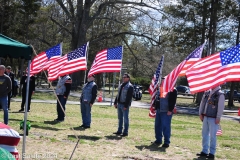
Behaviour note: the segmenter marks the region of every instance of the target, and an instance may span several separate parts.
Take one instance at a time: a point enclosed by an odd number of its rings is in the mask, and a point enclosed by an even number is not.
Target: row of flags
[[[240,44],[236,46],[229,48],[224,51],[213,54],[204,58],[201,58],[202,52],[206,42],[197,48],[184,60],[166,76],[164,77],[165,79],[160,87],[158,84],[161,77],[157,78],[153,78],[149,88],[149,91],[152,97],[149,115],[151,117],[155,117],[155,111],[153,108],[153,99],[155,95],[157,90],[152,88],[160,88],[161,92],[161,97],[165,97],[168,92],[173,90],[176,83],[178,77],[186,76],[188,81],[189,87],[192,94],[208,90],[212,88],[225,83],[226,82],[236,81],[240,81]],[[157,77],[162,71],[162,57],[155,73],[153,77]]]
[[[39,54],[33,59],[31,64],[30,67],[30,75],[36,74],[42,71],[47,70],[48,72],[48,80],[51,81],[55,80],[60,76],[73,73],[82,70],[87,70],[87,56],[88,44],[90,43],[87,43],[73,51],[63,56],[62,55],[62,43],[59,44]],[[101,51],[97,53],[97,54],[90,70],[88,74],[88,76],[99,73],[106,72],[121,72],[123,47],[121,46],[117,46],[119,47],[109,48]]]

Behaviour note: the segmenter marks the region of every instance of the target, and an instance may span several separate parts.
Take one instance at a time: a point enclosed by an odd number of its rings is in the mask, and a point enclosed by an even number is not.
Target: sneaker
[[[25,109],[20,109],[19,112],[23,112],[24,110]]]
[[[205,157],[209,159],[214,159],[216,157],[212,154],[210,153]]]
[[[125,137],[129,135],[126,133],[124,133],[120,136]]]
[[[162,146],[162,147],[167,148],[169,147],[169,144],[165,144],[165,142]]]
[[[202,157],[209,155],[203,152],[199,152],[201,153],[197,153],[196,155]]]
[[[114,132],[113,134],[119,135],[123,134],[120,132]]]

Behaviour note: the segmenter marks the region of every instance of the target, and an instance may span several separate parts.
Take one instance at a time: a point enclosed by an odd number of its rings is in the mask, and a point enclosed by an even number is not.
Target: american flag
[[[65,55],[60,59],[50,66],[48,72],[48,80],[51,81],[55,80],[56,79],[60,76],[67,75],[65,74],[70,74],[77,71],[82,70],[86,70],[87,68],[86,54],[88,45],[88,43]]]
[[[191,68],[194,63],[192,62],[196,61],[191,59],[197,59],[201,58],[201,55],[206,42],[197,48],[183,61],[172,71],[165,77],[165,79],[161,85],[162,93],[161,97],[165,97],[166,96],[168,92],[172,91],[174,87],[177,80],[179,74],[183,69],[186,66],[184,65],[188,66],[185,68]],[[193,63],[190,65],[186,62],[190,61]]]
[[[61,43],[57,45],[43,52],[42,52],[35,57],[32,61],[30,67],[30,74],[36,74],[42,71],[43,70],[47,70],[52,63],[62,55],[62,43]]]
[[[122,63],[122,59],[123,47],[121,46],[117,46],[119,47],[110,48],[103,50],[97,53],[97,54],[94,61],[88,74],[88,77],[94,74],[105,72],[120,72],[121,70]]]
[[[188,81],[191,93],[195,93],[207,90],[229,81],[240,81],[240,44],[238,45],[230,48],[224,51],[220,52],[214,54],[204,58],[195,63],[191,68],[192,69],[187,70],[186,74]]]
[[[164,56],[162,56],[159,64],[155,73],[153,77],[150,85],[148,90],[151,96],[151,104],[149,113],[149,117],[154,118],[156,115],[155,110],[153,106],[153,105],[155,98],[159,82],[160,84],[161,82],[159,81],[159,77],[161,81],[162,71],[164,59]]]

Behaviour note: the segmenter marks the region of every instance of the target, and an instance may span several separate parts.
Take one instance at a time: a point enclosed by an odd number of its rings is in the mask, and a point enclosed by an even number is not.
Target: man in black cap
[[[91,75],[89,76],[88,77],[88,82],[83,86],[82,93],[80,98],[80,102],[82,121],[82,125],[80,127],[86,128],[90,128],[91,122],[91,110],[93,103],[94,103],[97,96],[97,85],[94,81],[95,79],[95,75]]]
[[[129,109],[131,105],[133,92],[133,86],[130,82],[130,75],[127,73],[125,73],[122,78],[123,78],[123,82],[120,86],[118,90],[118,93],[115,100],[114,105],[118,112],[118,128],[117,132],[114,132],[114,134],[124,136],[122,137],[128,136],[129,120]],[[123,122],[124,124],[124,131],[123,128]]]
[[[15,73],[11,72],[11,66],[7,66],[5,70],[5,74],[9,76],[12,82],[12,89],[8,94],[8,110],[10,110],[10,102],[11,98],[14,94],[14,74]]]

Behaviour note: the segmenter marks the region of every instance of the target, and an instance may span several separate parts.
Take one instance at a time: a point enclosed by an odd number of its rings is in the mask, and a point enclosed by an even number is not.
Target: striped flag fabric
[[[155,98],[157,92],[158,84],[162,82],[159,81],[161,81],[162,71],[164,59],[164,56],[162,56],[160,60],[159,64],[156,70],[156,72],[155,72],[150,85],[148,90],[151,96],[151,101],[150,106],[149,117],[154,118],[156,115],[156,113],[153,105]]]
[[[181,71],[178,76],[179,77],[185,76],[186,75],[186,71],[190,68],[192,68],[190,67],[194,65],[192,64],[195,64],[200,58],[201,60],[202,54],[202,52],[204,47],[206,43],[206,41],[202,46],[202,48],[200,45],[199,50],[199,52],[198,50],[199,54],[194,55],[187,60]]]
[[[216,136],[221,136],[222,135],[222,131],[220,123],[219,126],[217,127],[219,127],[217,131]]]
[[[54,61],[60,57],[61,57],[62,53],[62,43],[61,43],[57,45],[43,52],[42,52],[35,57],[32,61],[30,67],[30,74],[36,74],[44,70],[47,70],[49,67],[53,62]]]
[[[48,80],[51,81],[55,80],[60,76],[64,76],[64,75],[73,73],[80,70],[86,70],[87,68],[86,54],[87,52],[88,43],[87,43],[82,46],[71,52],[65,55],[56,61],[55,62],[55,63],[50,66],[48,72]]]
[[[97,53],[97,54],[94,61],[88,74],[88,77],[94,74],[106,72],[119,72],[121,71],[122,61],[123,46],[119,46],[117,47],[105,49]]]
[[[191,93],[195,93],[205,91],[220,85],[226,82],[236,81],[240,81],[240,44],[238,45],[227,49],[227,50],[219,52],[204,58],[195,63],[189,70],[187,70],[186,74],[190,89]]]
[[[201,58],[201,55],[206,42],[200,46],[197,48],[184,60],[173,70],[166,76],[165,75],[165,79],[161,85],[162,92],[161,97],[165,97],[166,96],[168,92],[172,91],[174,87],[177,80],[179,74],[180,74],[184,67],[187,69],[188,68],[190,68],[195,64],[193,63],[197,61],[191,59],[197,59]],[[187,63],[188,61],[190,62],[191,60],[191,64]],[[185,66],[186,64],[186,68]],[[184,72],[186,72],[185,70]]]
[[[9,127],[11,126],[5,125],[6,124],[0,122],[0,148],[1,148],[5,149],[11,153],[16,160],[20,159],[19,158],[19,154],[18,151],[16,147],[18,144],[20,140],[20,136],[19,133],[11,128]]]

